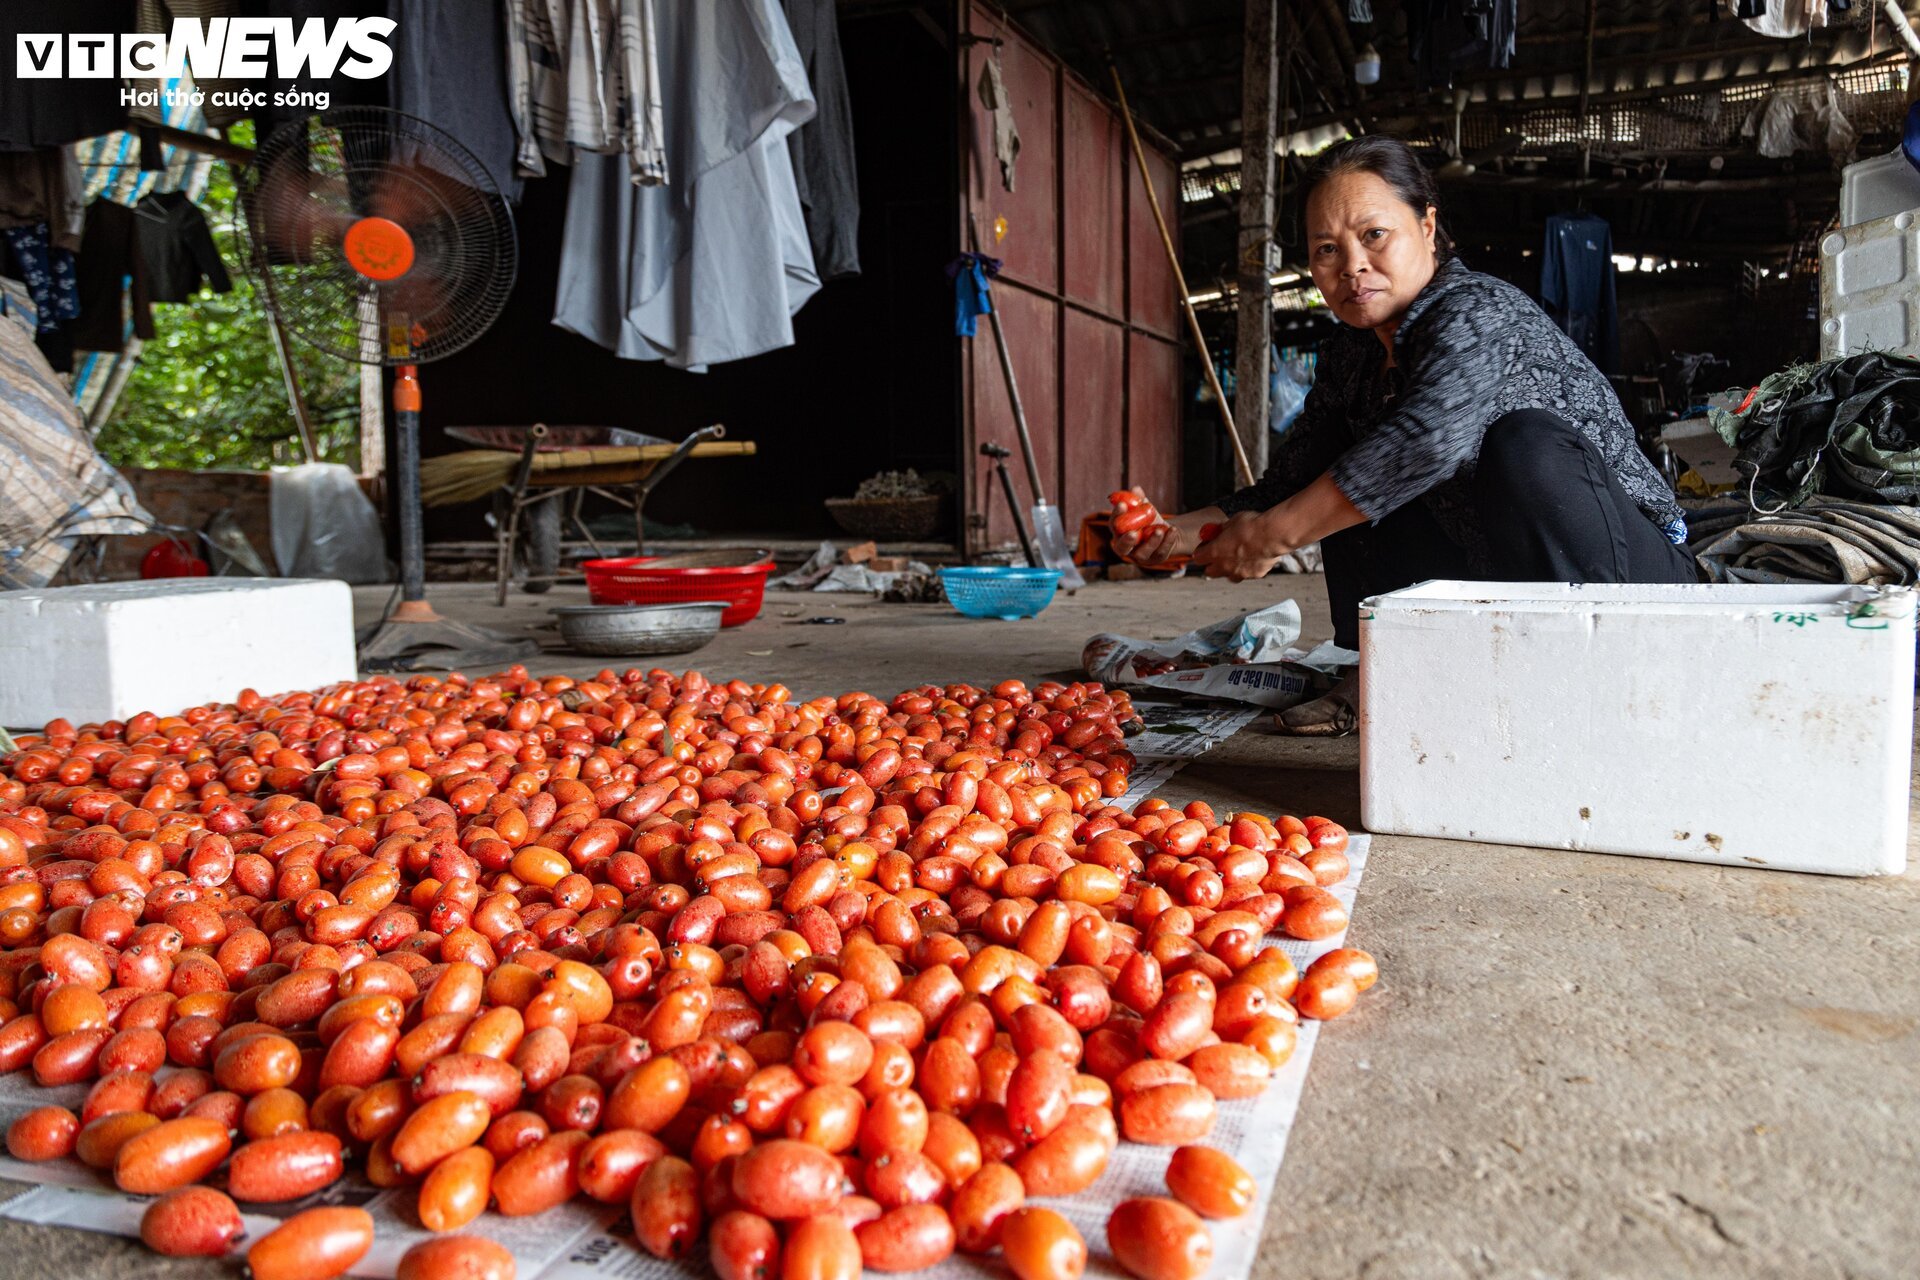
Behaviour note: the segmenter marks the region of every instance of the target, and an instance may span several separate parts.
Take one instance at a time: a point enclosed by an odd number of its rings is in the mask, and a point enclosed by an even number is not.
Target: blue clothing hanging
[[[1547,218],[1540,290],[1542,304],[1559,326],[1603,373],[1615,372],[1619,360],[1615,288],[1610,226],[1605,220],[1591,214],[1561,214]]]
[[[1002,260],[977,253],[965,253],[947,266],[947,273],[955,285],[955,331],[958,336],[975,337],[978,317],[993,311],[988,278],[998,274]]]

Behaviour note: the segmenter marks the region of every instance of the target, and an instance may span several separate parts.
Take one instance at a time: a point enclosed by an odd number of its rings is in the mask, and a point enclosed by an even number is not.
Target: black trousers
[[[1409,502],[1376,523],[1359,525],[1322,540],[1322,547],[1337,644],[1356,649],[1360,600],[1430,579],[1592,583],[1691,583],[1699,580],[1692,556],[1676,545],[1634,504],[1594,445],[1575,426],[1544,410],[1522,410],[1503,416],[1489,427],[1476,466],[1472,492],[1492,564],[1484,571],[1476,569],[1420,501]]]

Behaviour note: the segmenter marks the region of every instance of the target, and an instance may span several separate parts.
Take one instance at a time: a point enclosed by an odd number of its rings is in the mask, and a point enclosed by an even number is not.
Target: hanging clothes
[[[998,276],[1003,260],[972,252],[963,254],[947,266],[947,274],[955,283],[955,335],[970,338],[976,336],[978,317],[993,311],[989,281],[989,277]]]
[[[1015,168],[1020,148],[1020,138],[996,50],[996,55],[985,59],[977,87],[978,96],[983,106],[990,112],[993,124],[993,147],[1005,189],[1012,193],[1015,188]]]
[[[1504,70],[1510,66],[1515,55],[1517,46],[1517,0],[1491,0],[1487,14],[1487,68],[1495,70]]]
[[[1470,68],[1506,69],[1514,56],[1517,38],[1517,0],[1409,0],[1404,9],[1409,38],[1408,47],[1418,86],[1423,89],[1451,88],[1457,73]]]
[[[1610,225],[1592,214],[1562,214],[1547,218],[1540,290],[1543,305],[1562,330],[1603,372],[1613,372],[1619,363],[1615,287]]]
[[[1762,35],[1779,38],[1793,38],[1804,36],[1810,29],[1827,25],[1827,0],[1762,0],[1757,6],[1745,0],[1736,0],[1738,15],[1749,28]],[[1759,12],[1748,12],[1757,7]]]
[[[138,247],[134,209],[110,200],[97,199],[88,206],[82,248],[76,264],[80,316],[73,327],[74,344],[79,350],[119,352],[124,348],[129,323],[125,308],[131,279],[132,333],[145,341],[155,337],[147,271]]]
[[[49,225],[53,246],[71,251],[79,250],[85,219],[84,181],[74,147],[64,146],[22,151],[0,151],[0,228],[24,227],[44,222]]]
[[[316,112],[300,94],[328,93],[332,110],[353,106],[390,106],[389,87],[393,72],[386,75],[365,80],[339,74],[324,79],[306,75],[285,79],[273,75],[248,81],[246,86],[267,99],[266,105],[248,111],[255,123],[257,142],[264,143],[274,131],[295,122],[303,123]],[[241,0],[247,15],[291,20],[297,25],[315,19],[330,25],[344,18],[384,18],[386,0]]]
[[[474,154],[509,201],[519,201],[522,187],[515,167],[518,139],[507,99],[506,40],[502,15],[498,9],[476,14],[463,6],[423,3],[418,0],[388,0],[388,16],[398,24],[390,39],[394,60],[390,75],[391,106],[440,127]]]
[[[695,370],[793,344],[792,317],[819,287],[787,139],[794,129],[813,117],[815,106],[797,47],[777,0],[705,0],[698,4],[669,4],[660,9],[660,60],[673,93],[664,104],[668,165],[677,178],[671,187],[634,185],[630,157],[580,154],[573,168],[563,241],[554,322],[622,355]]]
[[[632,182],[645,186],[669,181],[662,79],[659,68],[661,26],[656,0],[506,0],[506,58],[509,110],[518,137],[517,160],[522,176],[545,176],[547,161],[571,165],[577,153],[626,155]]]
[[[70,326],[80,313],[76,279],[75,256],[72,250],[54,245],[49,223],[41,222],[33,225],[8,228],[0,233],[6,247],[4,274],[24,282],[37,314],[35,340],[51,366],[60,373],[72,370],[74,341]]]
[[[136,248],[147,274],[151,301],[181,304],[192,300],[205,282],[217,293],[231,292],[232,282],[219,255],[204,215],[182,192],[149,194],[134,209]]]
[[[70,73],[62,78],[22,77],[14,74],[15,59],[32,56],[19,40],[20,35],[56,32],[116,32],[124,29],[130,14],[125,0],[58,0],[58,4],[31,4],[8,0],[0,5],[0,56],[8,60],[0,77],[0,150],[19,150],[62,145],[119,129],[126,115],[119,101],[121,82],[114,78],[73,77]],[[103,55],[112,61],[111,49]],[[37,40],[32,49],[44,47]]]
[[[205,31],[211,19],[229,20],[242,15],[239,0],[138,0],[134,31],[145,34],[170,35],[176,20],[193,20]],[[206,96],[201,105],[208,124],[223,127],[242,119],[245,113],[242,108],[222,104],[230,100],[223,95],[257,87],[252,81],[197,80],[193,82]],[[163,96],[167,83],[163,78],[128,80],[129,87],[156,95],[156,105],[136,105],[127,112],[130,120],[148,124],[166,124],[167,105]],[[221,104],[212,100],[215,93],[223,94]]]
[[[818,107],[815,119],[791,133],[789,145],[818,274],[824,282],[860,274],[858,246],[859,196],[855,161],[852,113],[840,43],[835,0],[785,0],[785,10]]]

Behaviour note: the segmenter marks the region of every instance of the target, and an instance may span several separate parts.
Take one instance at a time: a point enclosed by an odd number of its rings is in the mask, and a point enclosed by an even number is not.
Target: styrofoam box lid
[[[1619,584],[1515,583],[1448,580],[1432,580],[1363,601],[1361,606],[1376,614],[1501,611],[1567,613],[1707,613],[1737,616],[1792,610],[1851,616],[1863,605],[1871,604],[1876,615],[1899,619],[1915,616],[1915,589],[1908,587],[1795,584]]]
[[[263,591],[310,591],[317,586],[335,589],[338,584],[328,579],[281,579],[246,577],[198,577],[143,580],[8,591],[0,594],[0,608],[19,606],[32,610],[56,607],[87,609],[174,600],[183,596],[251,593]]]
[[[77,604],[87,609],[103,604],[137,603],[141,601],[172,601],[184,595],[221,595],[235,591],[261,591],[294,587],[312,587],[310,581],[284,578],[150,578],[139,581],[94,581],[73,587],[26,587],[20,591],[0,591],[0,607],[18,603],[31,608],[37,604]]]
[[[1920,206],[1920,175],[1901,150],[1862,160],[1843,169],[1840,200],[1840,226],[1853,226]]]

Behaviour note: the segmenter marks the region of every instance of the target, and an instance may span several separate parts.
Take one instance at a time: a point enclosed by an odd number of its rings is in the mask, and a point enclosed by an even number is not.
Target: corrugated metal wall
[[[984,251],[1005,261],[995,290],[1047,495],[1061,505],[1070,540],[1082,515],[1105,508],[1106,492],[1136,483],[1165,505],[1178,501],[1181,447],[1179,312],[1173,281],[1118,113],[1059,62],[1007,26],[984,4],[968,4],[962,14],[963,30],[983,41],[963,43],[963,176],[962,242],[969,213],[977,219]],[[970,550],[1008,544],[1015,535],[991,469],[977,452],[980,443],[993,440],[1017,452],[1011,464],[1023,504],[1029,498],[1010,406],[990,331],[984,322],[965,355],[964,390],[968,528]],[[994,153],[992,118],[980,105],[976,88],[995,36],[1004,40],[999,53],[1021,140],[1013,192],[1006,191]],[[1171,225],[1178,228],[1177,170],[1173,161],[1149,149],[1152,181]],[[995,244],[994,225],[1003,216],[1008,233]]]

